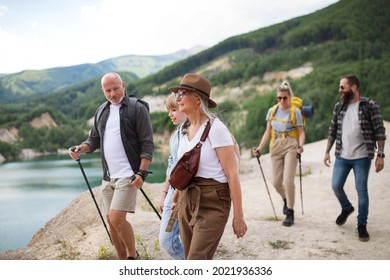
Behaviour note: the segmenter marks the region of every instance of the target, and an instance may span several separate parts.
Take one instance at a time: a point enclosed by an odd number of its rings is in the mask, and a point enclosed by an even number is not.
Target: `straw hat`
[[[173,92],[177,93],[179,89],[181,89],[193,91],[207,98],[208,100],[208,106],[209,108],[213,108],[217,106],[217,105],[214,101],[210,99],[211,84],[210,84],[209,80],[202,76],[194,73],[189,73],[185,75],[184,76],[180,82],[179,86],[169,88],[169,90],[173,91]]]

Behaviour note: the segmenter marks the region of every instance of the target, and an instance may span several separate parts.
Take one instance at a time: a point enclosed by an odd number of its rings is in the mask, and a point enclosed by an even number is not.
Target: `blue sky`
[[[197,45],[210,47],[234,35],[238,35],[316,11],[339,1],[337,0],[218,0],[198,0],[194,1],[178,0],[71,0],[64,1],[41,0],[0,0],[0,73],[13,73],[28,69],[41,69],[87,63],[95,63],[106,59],[124,55],[158,55],[172,53],[181,49],[188,49]]]

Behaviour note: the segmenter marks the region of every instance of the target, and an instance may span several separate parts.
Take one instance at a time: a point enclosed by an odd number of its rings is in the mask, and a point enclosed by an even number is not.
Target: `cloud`
[[[191,2],[179,0],[166,0],[162,1],[148,0],[139,1],[117,0],[91,0],[92,5],[82,5],[71,1],[75,6],[55,7],[62,13],[54,13],[51,6],[46,5],[44,9],[37,7],[12,18],[7,17],[9,21],[7,25],[0,25],[0,42],[5,42],[0,51],[0,73],[9,73],[26,69],[40,69],[86,63],[95,63],[106,59],[124,55],[158,55],[172,53],[181,49],[188,49],[196,45],[212,46],[230,37],[262,28],[294,17],[312,12],[319,6],[323,7],[338,1],[334,0],[299,0],[292,1],[276,0],[271,1],[267,0],[199,0]],[[7,7],[0,5],[0,15],[7,13]]]
[[[122,38],[123,43],[128,43],[134,53],[147,54],[162,54],[162,49],[166,53],[175,51],[181,48],[188,48],[200,44],[210,46],[229,36],[233,32],[238,35],[242,30],[247,28],[248,21],[237,16],[241,4],[237,3],[242,1],[199,0],[190,5],[185,2],[178,0],[155,1],[151,0],[137,1],[113,0],[103,0],[96,5],[82,7],[81,13],[93,29],[89,36],[100,36],[104,38]],[[252,20],[250,29],[254,29],[257,22]],[[249,1],[254,3],[257,1]],[[119,46],[111,46],[114,48]]]
[[[38,21],[34,20],[30,22],[30,26],[33,30],[34,29],[36,28],[40,25]]]
[[[136,54],[161,54],[175,51],[181,48],[189,48],[195,45],[211,46],[229,37],[251,31],[292,18],[292,14],[300,14],[309,13],[317,5],[324,0],[301,0],[291,1],[247,0],[243,1],[231,0],[199,0],[192,2],[188,2],[180,0],[166,0],[162,1],[148,0],[138,1],[116,0],[102,0],[97,4],[83,7],[80,12],[90,26],[90,32],[88,36],[91,38],[101,36],[104,43],[106,38],[122,38],[122,42]],[[111,45],[111,49],[122,48],[117,45]],[[328,0],[328,2],[336,2],[333,0]]]
[[[2,16],[6,14],[8,10],[7,6],[3,5],[0,5],[0,16]]]
[[[91,18],[96,17],[97,13],[97,9],[98,9],[97,5],[88,5],[86,6],[82,6],[81,9],[81,13],[82,15],[88,17],[86,18]]]
[[[0,60],[2,65],[7,65],[10,70],[17,69],[26,69],[24,65],[41,65],[42,61],[45,61],[45,57],[47,56],[47,52],[46,43],[36,38],[28,38],[23,36],[19,36],[5,31],[0,28],[0,42],[7,42],[7,44],[2,44],[0,55]],[[43,63],[44,67],[50,65],[49,60],[47,63]]]

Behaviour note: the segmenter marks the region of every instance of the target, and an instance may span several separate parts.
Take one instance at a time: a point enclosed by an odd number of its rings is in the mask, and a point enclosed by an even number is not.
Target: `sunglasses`
[[[280,101],[281,100],[286,100],[289,98],[286,96],[282,96],[284,97],[279,96],[276,98]]]
[[[187,91],[177,91],[179,92],[175,93],[175,98],[178,99],[182,99],[185,94],[187,94]]]

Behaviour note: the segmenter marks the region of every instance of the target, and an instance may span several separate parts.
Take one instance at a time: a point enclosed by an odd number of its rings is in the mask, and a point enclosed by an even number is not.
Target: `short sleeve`
[[[227,146],[233,146],[234,144],[232,137],[230,132],[224,123],[217,118],[213,121],[209,134],[209,138],[211,143],[212,148],[215,148]]]
[[[295,110],[296,126],[303,126],[303,123],[302,114],[300,110],[296,108]]]

